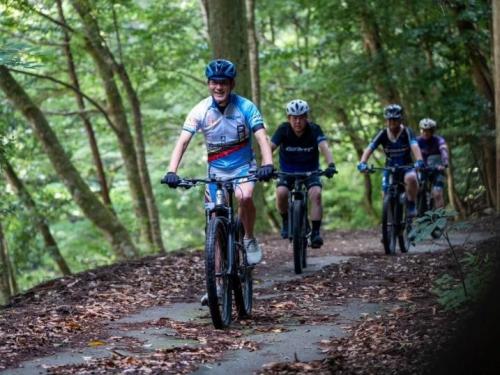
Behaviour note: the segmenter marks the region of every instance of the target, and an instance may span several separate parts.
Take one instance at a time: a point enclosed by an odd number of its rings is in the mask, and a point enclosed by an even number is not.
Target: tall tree
[[[9,298],[13,295],[17,293],[17,286],[15,282],[15,277],[12,271],[8,251],[7,243],[5,238],[1,220],[0,222],[0,305],[8,302]]]
[[[119,258],[124,258],[137,255],[137,251],[126,229],[111,212],[108,208],[99,201],[79,174],[67,155],[44,115],[10,73],[7,67],[0,65],[0,88],[6,96],[28,121],[34,133],[42,145],[54,168],[69,191],[74,200],[84,213],[104,234]]]
[[[231,60],[236,64],[238,72],[236,91],[247,98],[251,97],[251,81],[248,48],[247,23],[245,3],[244,0],[204,0],[202,4],[204,5],[207,16],[208,24],[208,30],[213,56],[215,58],[223,58]]]
[[[29,212],[34,222],[36,227],[42,236],[45,244],[45,248],[57,265],[63,275],[67,275],[71,274],[70,269],[60,251],[56,241],[53,236],[49,227],[47,220],[37,208],[36,204],[31,195],[17,175],[14,169],[8,160],[6,159],[1,160],[2,156],[0,154],[0,162],[3,167],[5,177],[11,187],[18,196],[20,200]]]
[[[63,34],[63,46],[62,46],[66,59],[70,81],[76,89],[74,92],[75,98],[80,112],[79,115],[86,131],[93,159],[101,189],[101,194],[103,201],[108,207],[112,208],[108,185],[94,130],[88,114],[86,112],[86,107],[84,99],[81,93],[80,83],[78,77],[71,48],[71,35],[66,27],[62,27],[61,30]],[[62,24],[66,25],[66,21],[63,10],[62,0],[57,0],[57,5],[59,17]]]
[[[118,139],[136,209],[137,215],[141,223],[144,235],[150,244],[158,247],[160,251],[164,251],[159,223],[159,218],[146,164],[144,143],[142,133],[142,120],[138,98],[133,88],[125,68],[117,63],[114,57],[101,35],[99,24],[92,14],[90,3],[86,0],[72,0],[72,4],[82,20],[84,26],[86,47],[93,59],[103,82],[108,102],[111,109],[111,116],[115,125],[114,129]],[[131,133],[123,100],[115,78],[117,74],[124,86],[132,108],[136,133],[134,138]]]
[[[496,137],[496,190],[496,208],[498,213],[500,213],[500,0],[492,0],[493,12],[493,42],[494,56],[495,100]]]
[[[247,26],[249,62],[251,81],[251,86],[252,100],[260,109],[261,105],[261,99],[260,76],[259,54],[258,41],[255,23],[255,0],[245,0],[247,19]]]
[[[455,19],[458,30],[462,38],[465,49],[469,62],[470,73],[474,84],[479,94],[483,97],[487,104],[484,119],[487,126],[486,129],[482,129],[480,137],[481,142],[479,151],[482,153],[484,182],[490,203],[496,206],[496,163],[495,144],[492,140],[491,134],[495,129],[495,116],[494,112],[495,104],[494,79],[490,68],[488,62],[489,51],[484,52],[475,36],[478,32],[476,25],[469,18],[470,10],[464,2],[453,0],[447,0],[445,1],[455,15]]]

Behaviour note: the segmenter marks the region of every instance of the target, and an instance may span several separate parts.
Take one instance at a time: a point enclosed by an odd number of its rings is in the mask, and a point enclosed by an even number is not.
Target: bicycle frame
[[[386,254],[391,255],[395,254],[396,239],[398,241],[401,252],[407,252],[409,247],[408,234],[410,227],[405,214],[405,199],[406,195],[404,177],[407,170],[414,167],[406,165],[404,166],[397,166],[378,168],[372,167],[367,170],[371,173],[376,170],[389,171],[389,186],[384,195],[383,211],[382,236],[384,247]]]
[[[205,251],[205,271],[208,302],[211,317],[215,328],[226,328],[232,320],[232,295],[234,291],[236,305],[240,317],[249,316],[252,306],[252,279],[251,272],[254,266],[247,264],[246,253],[243,241],[243,229],[234,212],[234,184],[236,180],[244,180],[243,182],[257,181],[254,175],[227,178],[181,179],[178,186],[188,189],[199,184],[215,184],[216,189],[215,202],[205,203],[206,230]],[[221,300],[218,291],[219,287],[223,290]]]

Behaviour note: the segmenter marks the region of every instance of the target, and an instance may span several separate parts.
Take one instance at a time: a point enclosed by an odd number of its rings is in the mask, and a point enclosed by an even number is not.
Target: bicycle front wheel
[[[384,197],[383,206],[382,229],[382,237],[385,253],[388,255],[394,255],[396,251],[396,241],[397,235],[395,221],[394,203],[390,195],[386,194]]]
[[[238,316],[242,318],[248,317],[251,314],[253,302],[253,289],[252,268],[248,265],[243,241],[244,235],[244,230],[243,226],[239,220],[236,221],[235,246],[235,261],[237,274],[233,282],[233,286],[235,298],[235,304],[238,312]]]
[[[401,204],[397,204],[396,215],[396,219],[398,231],[398,236],[399,248],[402,253],[407,253],[409,249],[410,245],[409,234],[411,230],[411,223],[407,219],[407,209]]]
[[[213,217],[208,224],[205,248],[205,268],[206,284],[208,299],[208,304],[212,321],[215,328],[220,329],[227,327],[231,323],[232,315],[232,290],[231,281],[228,268],[227,237],[227,225],[225,219],[218,217]]]
[[[304,235],[304,218],[303,220],[304,213],[302,201],[298,200],[294,200],[292,208],[293,221],[293,240],[292,238],[293,246],[294,270],[296,274],[301,274],[303,266]]]

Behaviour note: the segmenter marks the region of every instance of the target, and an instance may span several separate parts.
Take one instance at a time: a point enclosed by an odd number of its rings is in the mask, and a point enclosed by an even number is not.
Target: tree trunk
[[[252,89],[248,45],[248,33],[246,9],[244,0],[201,0],[206,15],[208,20],[208,30],[214,58],[223,58],[228,59],[235,63],[237,67],[236,88],[237,93],[249,99],[252,94]],[[276,221],[272,211],[267,205],[262,187],[258,183],[254,192],[254,202],[258,209],[266,212],[269,219],[269,224],[273,226]],[[256,224],[256,231],[269,230],[269,226],[258,220]],[[258,146],[254,145],[254,149],[258,161],[260,161],[260,155]]]
[[[78,173],[43,114],[13,77],[5,66],[0,65],[0,87],[7,97],[29,122],[34,133],[41,143],[53,166],[75,201],[84,213],[105,235],[118,257],[125,258],[137,255],[137,251],[126,229],[111,212],[108,208],[99,201]]]
[[[373,74],[375,89],[381,100],[383,105],[386,105],[392,103],[401,103],[401,97],[394,83],[391,78],[390,71],[387,61],[386,54],[382,45],[378,25],[372,14],[370,14],[366,9],[361,12],[361,27],[364,47],[370,61],[374,65],[374,70]]]
[[[131,133],[122,99],[117,85],[115,81],[115,70],[113,64],[113,60],[108,49],[103,42],[100,36],[100,31],[96,21],[92,16],[90,6],[86,0],[72,0],[72,4],[81,18],[85,27],[86,39],[86,47],[95,62],[99,74],[103,83],[114,126],[114,130],[117,136],[119,146],[124,163],[137,217],[139,221],[143,236],[150,245],[154,246],[148,207],[142,181],[138,158],[134,144],[134,140]]]
[[[36,227],[44,239],[45,247],[47,251],[58,266],[63,275],[67,275],[71,274],[70,269],[62,255],[56,242],[51,232],[47,221],[36,207],[36,204],[21,180],[18,177],[8,160],[5,159],[1,162],[4,167],[4,172],[6,179],[11,187],[18,196],[20,200],[24,205],[26,207],[35,223]]]
[[[464,218],[467,214],[466,210],[460,197],[459,197],[455,187],[454,172],[452,153],[451,148],[449,151],[449,159],[447,175],[448,194],[448,198],[451,205],[454,210],[458,212],[460,217]]]
[[[495,111],[496,133],[496,207],[497,213],[500,213],[500,0],[492,0],[493,12],[493,38],[494,60],[495,95]]]
[[[352,127],[347,114],[343,108],[337,106],[336,110],[339,121],[347,133],[356,152],[359,161],[364,151],[364,146],[366,143],[356,132],[354,128]],[[377,216],[373,207],[371,178],[369,174],[363,174],[364,180],[364,204],[368,214],[373,217]]]
[[[71,82],[78,91],[74,91],[78,107],[80,112],[80,116],[87,134],[92,155],[98,178],[101,188],[101,195],[104,203],[112,210],[112,204],[109,194],[109,190],[101,157],[100,154],[92,125],[86,112],[85,103],[81,94],[80,93],[80,85],[75,66],[73,56],[70,45],[71,41],[71,37],[66,28],[62,28],[64,41],[63,48],[68,67],[68,72]],[[60,19],[63,24],[66,24],[62,6],[62,0],[57,0],[58,10]]]
[[[208,30],[214,58],[224,58],[230,60],[236,64],[238,75],[236,79],[236,92],[245,97],[251,98],[251,87],[249,63],[247,28],[247,20],[244,0],[209,0],[202,3],[209,6],[205,9],[208,16]]]
[[[8,249],[1,222],[0,223],[0,306],[4,304],[8,303],[11,296],[17,293],[17,286],[12,282],[16,280],[13,274],[8,253]]]
[[[467,54],[470,66],[470,71],[473,82],[478,92],[486,101],[489,105],[485,118],[488,127],[481,137],[480,146],[484,168],[484,184],[490,201],[495,207],[497,202],[496,196],[497,192],[496,185],[497,181],[495,143],[489,133],[495,131],[495,97],[494,80],[487,59],[480,46],[472,36],[477,33],[477,29],[474,23],[468,20],[464,15],[468,10],[463,3],[452,0],[445,0],[455,15],[457,28],[464,41],[465,51]],[[494,21],[492,26],[496,27]]]
[[[259,59],[258,40],[255,25],[255,0],[245,0],[247,19],[247,30],[249,51],[249,60],[251,83],[252,100],[260,109],[261,103],[260,78],[259,65]]]

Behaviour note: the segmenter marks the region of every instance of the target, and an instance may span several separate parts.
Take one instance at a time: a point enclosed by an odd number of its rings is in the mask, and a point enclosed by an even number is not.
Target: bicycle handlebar
[[[180,178],[180,181],[176,187],[182,187],[186,189],[193,187],[200,184],[221,183],[223,184],[239,180],[245,179],[244,183],[245,182],[259,181],[258,180],[255,174],[248,174],[250,175],[232,177],[226,178],[210,177],[206,178]],[[165,184],[163,181],[160,183]]]
[[[369,173],[373,173],[378,170],[385,171],[395,172],[402,169],[407,169],[414,168],[414,165],[391,166],[381,167],[376,167],[372,165],[366,170],[368,174]]]
[[[277,171],[273,173],[273,178],[276,178],[280,176],[288,177],[305,178],[311,177],[316,175],[321,176],[325,175],[326,171],[327,170],[315,170],[317,171],[299,172],[291,172]],[[335,174],[339,173],[336,170],[334,174]]]

